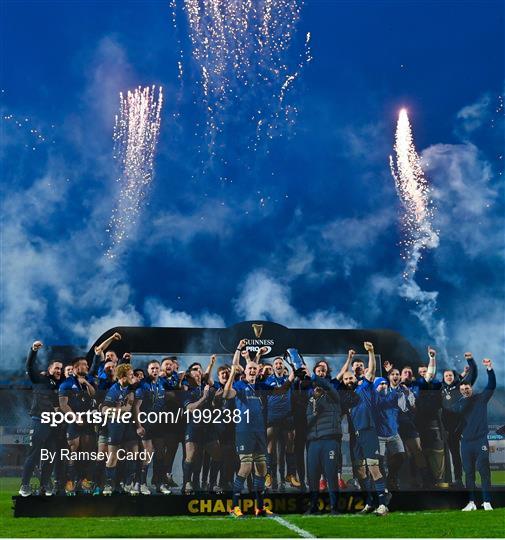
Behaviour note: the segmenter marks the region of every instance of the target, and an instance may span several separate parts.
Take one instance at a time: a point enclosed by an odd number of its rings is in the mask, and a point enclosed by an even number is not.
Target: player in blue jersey
[[[121,413],[131,413],[134,399],[133,380],[133,371],[130,364],[121,364],[115,368],[115,376],[117,380],[107,392],[103,402],[102,412],[110,416],[110,413],[115,413],[115,418],[108,421],[108,437],[107,441],[109,456],[106,465],[106,484],[103,490],[104,495],[111,495],[116,490],[116,468],[118,459],[117,452],[121,447],[134,452],[138,451],[137,442],[137,436],[133,421],[124,418]],[[135,462],[130,459],[127,463],[127,476],[125,484],[133,487],[135,470]],[[139,493],[132,490],[132,494]]]
[[[476,471],[480,473],[482,488],[483,505],[484,510],[492,510],[490,495],[491,479],[489,460],[488,427],[487,407],[496,387],[496,376],[490,359],[484,359],[483,364],[486,369],[488,380],[485,389],[479,393],[474,393],[472,386],[468,381],[460,385],[461,399],[456,402],[452,408],[454,412],[460,415],[463,419],[461,445],[461,451],[466,483],[466,487],[469,492],[469,502],[462,511],[472,511],[477,509],[475,502],[475,475]]]
[[[96,390],[88,379],[88,366],[86,358],[76,358],[73,363],[73,374],[59,385],[59,406],[62,413],[79,413],[93,410],[95,406],[94,398]],[[71,451],[84,450],[94,450],[96,446],[94,426],[83,420],[67,424],[67,440]],[[77,480],[81,481],[80,486],[86,491],[91,489],[91,482],[87,479],[95,475],[89,469],[90,465],[81,463],[77,464],[70,458],[67,473],[68,480],[65,489],[68,494],[74,494]]]
[[[111,344],[121,340],[122,336],[116,331],[114,334],[95,347],[94,351],[95,355],[92,366],[96,364],[95,372],[96,370],[96,375],[99,379],[103,378],[107,378],[107,374],[105,371],[105,364],[108,362],[112,362],[114,369],[118,363],[118,357],[116,352],[109,348]]]
[[[375,419],[375,409],[377,405],[377,394],[373,385],[376,369],[376,363],[373,344],[365,341],[364,346],[369,356],[368,366],[364,374],[364,378],[358,381],[354,373],[346,372],[343,376],[343,383],[354,392],[359,399],[356,405],[350,408],[350,429],[354,430],[355,436],[353,455],[356,462],[357,475],[362,487],[368,493],[367,502],[362,513],[368,513],[374,511],[374,506],[377,515],[384,515],[388,513],[388,509],[386,505],[386,494],[384,481],[379,466],[379,443]],[[374,505],[372,490],[374,491],[378,500],[378,505]]]
[[[279,487],[284,489],[284,482],[290,483],[292,487],[300,489],[301,485],[296,475],[296,463],[294,451],[294,425],[291,402],[291,390],[283,394],[272,394],[267,396],[267,473],[265,481],[266,488],[275,490]],[[273,374],[266,378],[265,383],[273,388],[282,387],[288,377],[285,373],[285,366],[283,357],[276,357],[273,361]],[[280,474],[280,487],[277,482],[277,466]],[[285,465],[287,465],[287,475],[285,476]]]
[[[152,482],[158,492],[165,494],[172,493],[163,481],[161,472],[163,465],[162,453],[163,443],[163,434],[165,430],[170,429],[169,425],[158,422],[156,418],[149,418],[142,424],[140,411],[146,416],[152,412],[154,417],[165,410],[166,386],[159,376],[160,364],[157,360],[152,360],[147,367],[147,377],[141,381],[135,391],[134,412],[137,434],[141,437],[143,448],[149,453],[154,452]],[[147,484],[147,475],[149,464],[148,458],[146,453],[146,459],[142,465],[140,476],[139,492],[144,495],[150,495],[151,492]]]
[[[379,450],[383,465],[387,464],[387,486],[389,490],[399,490],[399,484],[398,476],[405,457],[405,451],[403,443],[398,431],[399,424],[398,419],[400,411],[399,401],[406,398],[401,386],[392,384],[388,385],[388,381],[384,378],[380,377],[374,381],[374,386],[377,392],[376,423],[377,433],[379,437]],[[405,387],[405,394],[410,391]]]
[[[273,387],[257,380],[259,369],[256,361],[248,362],[244,371],[244,379],[234,383],[236,373],[242,351],[246,346],[246,340],[241,340],[234,355],[230,377],[224,388],[223,396],[226,400],[235,398],[235,407],[241,416],[236,425],[236,447],[240,462],[240,468],[235,478],[233,490],[233,508],[231,515],[235,517],[243,517],[239,504],[239,500],[246,478],[253,472],[253,487],[255,491],[256,501],[255,515],[260,516],[272,515],[270,511],[264,507],[264,496],[266,469],[266,433],[264,413],[264,405],[262,399],[264,395],[285,393],[289,390],[294,379],[294,373],[292,369],[288,378],[281,387]],[[261,351],[256,355],[256,359],[261,355]]]
[[[212,402],[215,392],[212,371],[216,361],[216,355],[211,355],[210,364],[204,381],[202,366],[196,361],[188,367],[186,380],[187,384],[184,401],[187,423],[185,437],[185,446],[186,454],[183,466],[183,490],[187,495],[199,489],[199,478],[200,468],[196,465],[201,463],[200,459],[204,450],[212,460],[212,469],[210,473],[210,481],[218,492],[216,479],[221,467],[221,455],[218,430],[212,424],[205,421],[205,417],[212,408]]]
[[[171,425],[169,429],[165,430],[163,436],[163,466],[162,475],[168,488],[174,488],[179,487],[173,478],[172,471],[174,461],[179,445],[184,449],[185,420],[183,415],[178,415],[180,416],[177,422]],[[171,413],[177,418],[177,409],[182,406],[181,398],[182,392],[181,392],[184,375],[178,372],[178,361],[176,356],[162,358],[160,376],[167,389],[166,411]]]

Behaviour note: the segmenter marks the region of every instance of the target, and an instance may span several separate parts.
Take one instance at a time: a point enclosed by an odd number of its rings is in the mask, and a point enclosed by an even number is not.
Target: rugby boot
[[[140,487],[140,493],[143,495],[151,495],[151,492],[147,484],[142,484]]]
[[[267,489],[271,489],[272,487],[272,477],[268,472],[265,477],[265,488]]]
[[[388,514],[389,512],[388,507],[383,504],[382,504],[378,506],[378,507],[374,512],[375,515],[380,516],[384,516]]]
[[[111,485],[110,484],[106,484],[104,487],[102,494],[105,496],[109,496],[112,495],[113,491],[113,489]]]
[[[159,487],[159,492],[165,495],[167,495],[171,494],[171,490],[165,484],[161,484]]]
[[[297,489],[301,487],[301,484],[296,475],[292,474],[288,474],[285,479],[285,481],[291,485],[291,487],[296,488],[298,488]]]
[[[474,501],[470,501],[462,510],[463,511],[473,511],[477,510],[477,508]]]
[[[23,497],[27,497],[31,495],[32,495],[32,490],[30,486],[31,485],[22,485],[19,490],[19,495],[21,495]]]
[[[231,517],[236,518],[243,518],[244,516],[239,506],[235,506],[229,514]]]
[[[168,473],[167,472],[166,478],[167,476],[167,479],[165,483],[169,488],[177,488],[178,486],[178,485],[173,478],[172,474]]]
[[[53,490],[51,486],[47,484],[40,487],[40,495],[48,496],[52,496],[53,494]]]
[[[130,494],[130,495],[134,496],[139,495],[140,491],[140,484],[137,482],[133,484],[133,485],[129,492]]]
[[[273,517],[275,514],[267,508],[265,507],[261,509],[255,508],[255,516],[258,517]]]
[[[490,503],[488,502],[483,502],[482,506],[485,511],[492,511],[493,509]]]
[[[365,507],[358,513],[361,514],[369,514],[373,512],[374,512],[375,508],[372,506],[368,504],[365,504]]]
[[[326,479],[322,478],[321,477],[319,484],[319,490],[322,491],[326,491],[328,486],[327,483]]]

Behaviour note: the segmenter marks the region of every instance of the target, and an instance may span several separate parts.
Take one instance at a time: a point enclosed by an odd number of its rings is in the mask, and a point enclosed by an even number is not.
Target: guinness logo
[[[252,326],[256,338],[260,338],[262,334],[263,330],[263,324],[259,324],[253,323]]]

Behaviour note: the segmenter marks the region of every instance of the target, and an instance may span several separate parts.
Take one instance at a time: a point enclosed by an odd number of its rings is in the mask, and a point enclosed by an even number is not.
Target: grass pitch
[[[345,515],[336,517],[321,516],[283,515],[276,519],[247,517],[239,520],[226,517],[185,516],[175,517],[59,518],[12,518],[12,495],[17,494],[18,479],[0,479],[0,537],[22,538],[33,537],[51,538],[72,537],[83,538],[114,537],[118,538],[149,537],[171,537],[282,538],[326,538],[335,537],[360,538],[365,537],[418,538],[422,537],[445,538],[455,537],[466,538],[503,538],[505,529],[505,509],[498,509],[492,512],[483,511],[464,513],[459,511],[394,513],[382,518],[374,516]]]

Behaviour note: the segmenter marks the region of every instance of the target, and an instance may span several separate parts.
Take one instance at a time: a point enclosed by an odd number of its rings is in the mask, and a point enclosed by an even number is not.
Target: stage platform
[[[108,496],[79,495],[75,496],[45,496],[13,497],[14,517],[52,517],[157,516],[182,515],[223,515],[231,510],[231,496],[225,495],[193,496],[171,495],[132,496],[123,494]],[[389,506],[391,511],[450,510],[462,508],[468,501],[468,496],[466,491],[435,490],[437,491],[410,491],[394,492]],[[304,493],[279,493],[265,496],[265,505],[277,514],[305,513],[308,507],[308,495]],[[339,494],[339,510],[343,513],[357,513],[364,507],[364,496],[362,492],[346,492]],[[494,507],[505,507],[505,488],[492,490],[492,503]],[[246,497],[241,500],[244,513],[252,513],[254,506],[254,500]],[[321,493],[319,504],[322,511],[328,510],[328,493]],[[476,502],[480,504],[480,493]]]

